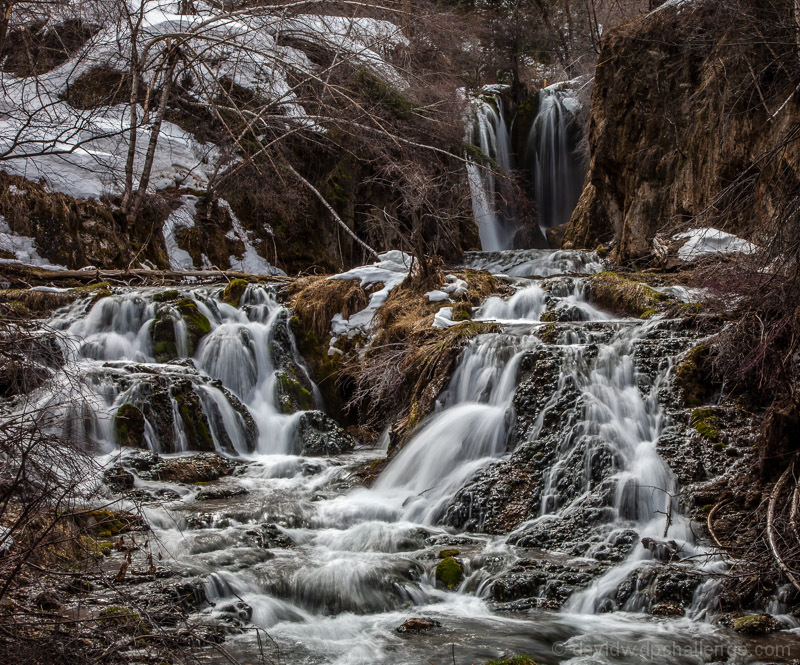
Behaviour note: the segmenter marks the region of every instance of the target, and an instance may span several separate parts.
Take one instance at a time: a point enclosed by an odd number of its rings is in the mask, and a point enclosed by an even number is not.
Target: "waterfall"
[[[196,426],[192,421],[201,417],[201,434],[217,451],[232,454],[289,454],[302,447],[297,440],[298,413],[289,414],[278,404],[278,373],[289,371],[288,381],[306,384],[313,403],[318,393],[296,352],[288,325],[288,310],[278,303],[268,285],[249,285],[238,308],[221,301],[221,289],[194,289],[164,302],[153,289],[107,297],[88,307],[85,301],[79,301],[58,316],[51,325],[63,331],[62,348],[69,361],[67,371],[55,377],[51,393],[42,397],[42,406],[52,405],[56,421],[72,431],[82,426],[81,439],[98,450],[113,450],[115,418],[122,405],[131,404],[143,413],[145,441],[154,452],[185,452],[191,448],[186,429]],[[157,363],[152,336],[157,317],[165,317],[173,331],[175,358]],[[207,319],[210,331],[200,339],[195,350],[190,347],[190,331],[179,309],[188,303]],[[80,401],[71,394],[75,385],[65,377],[70,374],[85,377]],[[275,360],[276,351],[282,355],[281,365]],[[80,406],[63,407],[73,401]]]
[[[538,207],[539,225],[543,231],[569,221],[582,190],[585,173],[585,168],[575,153],[580,133],[574,122],[575,113],[580,106],[572,91],[563,84],[557,84],[539,91],[539,110],[529,133],[526,160],[529,165],[533,187],[533,196]]]
[[[586,277],[604,268],[595,253],[574,251],[508,250],[467,254],[465,267],[506,274],[512,293],[489,297],[471,311],[471,321],[496,324],[465,342],[432,412],[423,418],[369,487],[358,482],[359,474],[387,455],[388,429],[375,450],[357,449],[351,456],[311,457],[296,454],[303,413],[286,414],[277,395],[286,372],[312,387],[292,343],[287,310],[268,286],[250,284],[236,308],[223,302],[220,287],[184,287],[177,298],[149,288],[70,306],[49,322],[67,335],[72,369],[83,375],[90,408],[65,415],[64,421],[120,460],[133,453],[115,447],[114,414],[126,403],[140,407],[145,417],[145,439],[153,451],[186,454],[192,429],[183,414],[188,404],[176,387],[190,386],[216,451],[245,459],[232,475],[210,484],[240,492],[228,498],[201,501],[205,486],[168,485],[180,499],[145,502],[146,516],[154,531],[153,546],[184,577],[196,577],[210,603],[195,618],[239,634],[225,647],[245,663],[259,653],[252,626],[268,629],[288,665],[323,662],[351,665],[432,662],[483,662],[525,652],[540,662],[614,652],[621,642],[689,650],[700,637],[709,649],[739,639],[711,624],[688,620],[709,614],[716,582],[702,580],[725,566],[696,540],[677,502],[678,482],[657,447],[671,428],[668,379],[675,354],[695,342],[699,333],[668,319],[640,320],[604,311],[587,300]],[[151,333],[154,320],[167,316],[178,357],[158,364]],[[665,618],[654,611],[658,591],[683,594],[686,617]],[[434,617],[442,626],[414,640],[394,630],[410,617]],[[193,342],[191,321],[180,315],[189,300],[209,322],[209,331]],[[445,588],[435,572],[444,557],[452,557],[461,567],[461,579]],[[509,527],[483,528],[491,511],[520,518]],[[166,393],[169,429],[147,406]],[[145,494],[160,483],[136,475],[136,490]],[[633,652],[618,662],[645,664],[653,659]],[[67,379],[48,388],[69,394]]]
[[[479,232],[482,250],[495,251],[512,248],[515,230],[512,219],[508,216],[503,194],[508,188],[498,182],[498,178],[491,168],[471,160],[466,166],[472,198],[473,211]],[[483,154],[492,160],[501,173],[509,174],[511,170],[511,138],[504,116],[503,104],[499,96],[493,96],[491,101],[480,98],[472,99],[473,121],[469,126],[467,140],[481,150]]]

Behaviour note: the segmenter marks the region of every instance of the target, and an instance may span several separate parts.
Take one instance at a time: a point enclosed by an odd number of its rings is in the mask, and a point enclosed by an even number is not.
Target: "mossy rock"
[[[519,655],[514,657],[506,659],[500,660],[487,661],[486,665],[536,665],[536,662],[531,658],[527,656],[523,655]]]
[[[192,299],[185,298],[172,305],[165,305],[160,307],[150,329],[150,333],[153,346],[153,356],[158,363],[166,363],[179,357],[177,341],[175,333],[175,315],[180,316],[186,325],[187,339],[187,353],[191,357],[202,338],[210,332],[211,328],[210,322],[199,310]]]
[[[277,400],[282,412],[287,413],[294,413],[298,411],[306,411],[313,408],[313,395],[310,390],[302,385],[296,376],[296,370],[291,366],[287,368],[276,372],[276,383],[275,387]]]
[[[472,310],[468,302],[457,302],[452,307],[452,314],[451,319],[458,322],[471,320],[472,316]]]
[[[125,403],[118,409],[114,419],[114,427],[115,439],[118,445],[137,448],[146,448],[145,437],[145,419],[140,409],[134,405],[129,403]]]
[[[128,633],[142,633],[147,632],[147,625],[140,615],[132,610],[121,606],[111,606],[101,611],[98,615],[98,624],[102,627]]]
[[[457,589],[463,578],[463,567],[461,563],[451,556],[448,556],[440,561],[437,565],[435,571],[436,582],[448,589]]]
[[[690,407],[700,406],[708,401],[715,392],[715,385],[712,379],[710,349],[707,344],[702,344],[691,349],[676,367],[675,376],[675,381],[680,390],[684,403]]]
[[[691,424],[698,433],[710,442],[717,444],[721,442],[720,431],[720,422],[718,414],[716,410],[709,408],[697,408],[692,411],[691,420]]]
[[[108,539],[130,531],[137,530],[143,526],[144,522],[141,517],[125,511],[113,511],[105,509],[99,509],[92,511],[78,513],[72,517],[76,524],[88,533],[100,539]]]
[[[167,302],[177,300],[179,294],[178,290],[170,289],[158,293],[153,296],[152,299],[155,302]]]
[[[778,629],[777,621],[771,615],[765,614],[760,614],[756,615],[749,615],[740,617],[734,620],[732,627],[734,631],[745,634],[754,635],[763,635],[773,632]]]
[[[178,381],[171,386],[170,393],[177,403],[178,413],[181,419],[188,449],[208,452],[216,451],[209,424],[193,385],[190,381]]]
[[[246,290],[249,283],[244,279],[240,278],[237,278],[230,281],[222,293],[222,301],[225,303],[234,307],[238,307],[242,297]]]
[[[457,549],[453,548],[451,549],[446,549],[442,550],[438,553],[438,557],[441,559],[458,556],[461,552]]]
[[[600,306],[620,314],[636,317],[651,316],[662,308],[669,298],[646,284],[629,279],[613,272],[602,272],[589,278],[587,282],[587,289],[590,299]]]

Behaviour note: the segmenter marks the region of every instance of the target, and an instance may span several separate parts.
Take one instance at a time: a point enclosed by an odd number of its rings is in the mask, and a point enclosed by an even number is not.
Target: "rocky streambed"
[[[316,383],[297,347],[280,289],[252,283],[234,294],[217,286],[118,292],[95,303],[80,301],[55,314],[49,325],[63,335],[67,372],[55,374],[39,398],[64,428],[88,442],[104,469],[103,508],[142,516],[150,530],[137,523],[95,529],[109,590],[67,594],[58,601],[63,610],[98,615],[131,599],[144,605],[149,622],[185,636],[185,648],[206,662],[272,660],[290,663],[455,662],[478,663],[525,654],[539,663],[790,662],[799,656],[795,642],[798,623],[779,588],[740,600],[720,591],[733,563],[702,527],[714,503],[714,480],[750,456],[752,432],[698,372],[703,341],[715,323],[687,300],[686,289],[654,289],[602,272],[597,256],[579,252],[507,252],[468,256],[470,266],[505,276],[508,291],[466,309],[466,319],[453,321],[458,299],[453,288],[432,320],[447,329],[480,323],[492,327],[465,340],[445,387],[401,446],[386,432],[367,447],[327,414]],[[121,648],[133,660],[151,658],[158,649],[144,639]],[[369,325],[352,338],[366,355],[370,338]],[[69,376],[82,377],[80,400]],[[353,331],[340,324],[340,340]]]

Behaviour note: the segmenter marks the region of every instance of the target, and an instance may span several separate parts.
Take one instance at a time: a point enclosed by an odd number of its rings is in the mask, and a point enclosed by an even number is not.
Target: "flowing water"
[[[580,196],[586,170],[576,152],[580,132],[575,121],[575,113],[580,107],[573,91],[561,84],[557,84],[539,91],[539,110],[529,133],[526,159],[529,163],[534,191],[534,199],[537,203],[540,228],[545,229],[568,222]]]
[[[331,457],[303,457],[298,425],[303,413],[287,414],[281,406],[281,371],[304,372],[292,341],[287,311],[268,286],[250,285],[238,308],[220,302],[220,288],[188,288],[180,291],[210,322],[211,331],[195,346],[174,304],[159,301],[159,290],[141,290],[67,308],[50,322],[67,334],[71,368],[84,377],[84,399],[65,409],[56,397],[76,388],[63,378],[47,397],[67,428],[77,427],[108,462],[119,460],[113,415],[126,402],[139,406],[146,415],[146,441],[151,450],[182,454],[194,436],[182,414],[190,402],[207,424],[214,450],[246,462],[237,474],[219,483],[243,492],[233,498],[199,502],[197,486],[171,485],[175,499],[144,505],[160,552],[180,574],[201,579],[209,603],[197,618],[231,628],[224,647],[243,662],[256,662],[259,648],[254,626],[269,632],[269,657],[288,664],[473,663],[525,653],[542,663],[756,662],[753,644],[702,620],[707,586],[700,585],[681,618],[657,618],[648,612],[656,602],[647,575],[669,549],[669,569],[691,578],[724,568],[696,541],[676,502],[677,484],[655,445],[669,423],[662,400],[675,350],[661,355],[648,375],[636,363],[643,344],[673,335],[670,322],[620,319],[586,302],[582,274],[601,269],[596,256],[578,252],[525,252],[475,253],[466,258],[471,265],[516,275],[513,296],[488,298],[472,317],[500,323],[500,331],[475,337],[465,349],[435,409],[369,489],[358,485],[351,470],[386,454],[386,436],[378,447]],[[550,446],[534,492],[525,495],[509,535],[487,535],[481,527],[492,513],[477,488],[481,478],[512,473],[517,457],[546,444]],[[158,316],[172,317],[177,359],[157,364],[149,330]],[[539,365],[530,362],[545,353],[553,359],[552,384],[541,396],[539,409],[526,414],[523,386],[535,385]],[[441,549],[456,548],[465,573],[457,588],[443,589],[434,576]],[[531,570],[544,571],[544,582],[515,605],[497,593]],[[394,630],[410,617],[428,617],[442,625],[429,633],[403,634]],[[223,662],[215,651],[201,653],[210,662]],[[137,485],[148,489],[160,483],[138,479]],[[509,501],[500,497],[498,510],[508,512]]]

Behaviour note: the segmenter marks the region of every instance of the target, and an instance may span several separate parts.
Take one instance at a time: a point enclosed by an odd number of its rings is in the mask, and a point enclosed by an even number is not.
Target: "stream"
[[[288,312],[271,285],[249,285],[238,308],[220,301],[221,287],[188,286],[178,289],[210,322],[211,330],[195,345],[183,320],[158,298],[163,289],[130,290],[91,304],[85,300],[58,312],[48,323],[65,334],[69,371],[84,378],[80,390],[64,375],[41,399],[60,411],[63,428],[86,439],[104,464],[120,463],[134,470],[137,451],[117,447],[113,417],[123,404],[134,404],[144,412],[146,445],[164,457],[189,455],[190,439],[202,434],[210,449],[244,463],[215,484],[228,490],[209,500],[197,499],[207,487],[136,478],[158,553],[181,576],[200,579],[209,602],[197,612],[199,621],[231,627],[224,648],[243,663],[258,661],[259,639],[272,661],[290,664],[469,664],[526,654],[539,663],[784,663],[800,656],[794,628],[762,639],[744,638],[712,621],[716,575],[729,565],[712,552],[680,509],[676,476],[659,453],[658,441],[674,427],[670,417],[670,370],[695,339],[671,320],[622,319],[590,304],[584,296],[584,276],[602,269],[596,255],[576,251],[512,250],[467,254],[466,266],[505,275],[516,289],[510,297],[491,297],[473,312],[473,320],[499,323],[500,330],[470,340],[434,410],[369,488],[362,486],[352,471],[386,455],[388,433],[372,449],[310,457],[301,436],[308,428],[305,412],[285,413],[276,390],[280,372],[305,373],[292,339]],[[148,330],[163,309],[172,318],[178,359],[158,364]],[[435,571],[443,550],[453,550],[464,576],[452,589],[437,583]],[[419,634],[395,630],[411,617],[424,617],[441,625]],[[187,432],[188,411],[203,414],[204,432]],[[216,651],[200,653],[208,663],[225,662]],[[313,384],[309,391],[315,407],[324,408]]]

